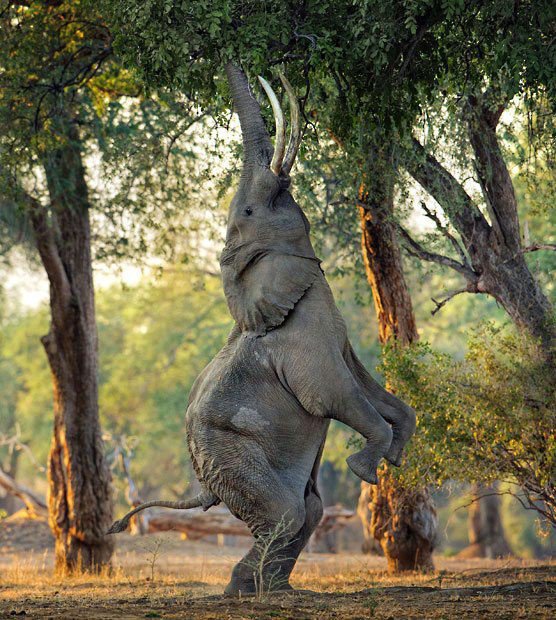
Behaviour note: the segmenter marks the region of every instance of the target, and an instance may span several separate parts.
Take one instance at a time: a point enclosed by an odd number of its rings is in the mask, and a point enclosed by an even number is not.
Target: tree
[[[112,37],[94,3],[84,0],[77,2],[4,2],[0,15],[3,43],[1,54],[0,145],[0,236],[4,247],[19,241],[34,249],[50,282],[50,330],[42,339],[52,375],[54,398],[54,429],[48,464],[50,524],[56,539],[56,567],[58,571],[97,570],[110,561],[113,542],[105,534],[112,520],[111,478],[103,451],[98,406],[98,351],[93,280],[93,237],[99,255],[121,257],[145,246],[136,223],[130,227],[128,215],[141,213],[154,226],[158,222],[145,204],[156,195],[166,215],[169,195],[177,196],[184,189],[159,181],[174,165],[170,155],[180,151],[178,140],[194,117],[185,103],[168,101],[158,105],[154,99],[140,98],[140,84],[122,69],[112,51]],[[96,187],[92,177],[100,170],[114,172],[124,160],[129,169],[109,191]],[[168,148],[164,141],[170,127],[177,132]],[[144,142],[140,151],[135,141]],[[133,95],[136,101],[123,100]]]
[[[8,89],[1,115],[36,142],[34,167],[40,166],[45,177],[49,206],[25,188],[25,175],[6,159],[21,157],[12,131],[2,135],[2,211],[5,218],[25,220],[31,229],[34,243],[50,282],[51,323],[49,333],[42,338],[52,374],[54,394],[54,430],[48,462],[50,524],[56,539],[56,567],[58,571],[99,568],[110,560],[113,543],[104,535],[112,517],[110,474],[104,458],[98,417],[97,344],[91,257],[90,202],[83,160],[82,140],[77,123],[74,85],[81,83],[97,71],[110,53],[110,40],[99,22],[86,26],[83,17],[63,6],[42,7],[37,3],[25,8],[9,2],[2,15],[2,28],[7,36],[2,82]],[[85,32],[86,44],[76,48],[76,32]],[[21,49],[17,61],[9,59],[16,44]],[[26,53],[34,44],[37,57],[34,63]],[[24,108],[33,106],[33,116]],[[37,66],[40,74],[32,73]]]
[[[251,73],[268,72],[268,66],[285,63],[293,83],[305,89],[306,120],[342,147],[351,168],[338,184],[340,196],[326,205],[334,204],[337,210],[353,209],[371,145],[384,144],[392,154],[388,159],[395,175],[407,169],[444,208],[446,217],[461,236],[463,247],[433,211],[428,211],[443,232],[441,241],[457,252],[457,259],[426,249],[400,227],[400,236],[413,254],[451,267],[467,278],[466,291],[489,293],[500,302],[518,324],[525,327],[538,338],[550,364],[554,335],[552,309],[523,257],[515,201],[495,132],[503,102],[528,100],[537,112],[542,99],[554,103],[556,81],[553,70],[553,5],[545,0],[533,0],[512,4],[499,0],[458,3],[429,1],[419,2],[274,2],[266,3],[221,1],[212,4],[209,11],[204,1],[173,5],[157,0],[146,3],[128,0],[113,8],[120,41],[136,41],[136,47],[127,47],[126,56],[149,79],[192,94],[201,104],[223,100],[219,72],[226,59],[240,60]],[[451,119],[458,117],[460,100],[465,102],[465,120],[490,221],[444,169],[413,138],[419,119],[434,107],[444,104]],[[397,227],[391,214],[384,220]]]
[[[409,157],[405,168],[441,206],[446,217],[461,239],[461,245],[429,210],[429,215],[443,234],[447,236],[459,255],[457,259],[429,251],[402,229],[401,233],[408,251],[421,259],[448,266],[464,276],[466,286],[453,292],[436,306],[438,311],[451,297],[463,292],[490,294],[499,302],[516,324],[538,339],[548,359],[553,362],[556,333],[552,306],[533,275],[526,261],[525,253],[543,248],[536,245],[523,247],[515,190],[495,131],[505,106],[500,103],[494,112],[483,95],[481,102],[471,96],[469,103],[468,136],[473,148],[474,164],[490,216],[490,223],[465,189],[445,167],[416,140],[414,141],[415,157]],[[554,249],[548,244],[545,249]]]
[[[486,487],[480,484],[474,484],[472,490],[472,502],[469,508],[469,546],[459,553],[459,557],[480,557],[499,558],[511,555],[511,550],[505,536],[500,513],[499,485],[495,484]]]
[[[367,278],[372,291],[379,328],[379,338],[382,345],[389,343],[401,348],[418,340],[418,334],[411,299],[404,275],[395,228],[392,223],[394,195],[394,183],[384,149],[376,149],[367,170],[366,181],[361,184],[359,195],[359,206],[362,234],[362,250]],[[388,563],[388,571],[420,570],[425,571],[434,569],[432,555],[436,542],[436,512],[427,487],[418,489],[405,486],[394,477],[388,467],[383,467],[378,485],[374,488],[362,483],[362,496],[368,497],[370,521],[364,525],[381,545]]]

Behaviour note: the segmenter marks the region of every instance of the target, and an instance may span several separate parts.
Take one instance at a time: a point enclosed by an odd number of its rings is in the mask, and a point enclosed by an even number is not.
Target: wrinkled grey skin
[[[316,484],[318,468],[330,420],[337,419],[360,433],[366,440],[365,448],[347,458],[350,468],[363,480],[376,483],[376,468],[383,457],[398,465],[403,447],[415,430],[415,413],[374,381],[358,360],[348,340],[346,328],[311,244],[307,219],[288,190],[289,180],[273,174],[269,169],[272,147],[257,105],[240,70],[230,65],[227,71],[244,138],[244,168],[239,188],[230,208],[226,244],[221,260],[224,288],[230,310],[236,322],[224,348],[203,371],[192,388],[186,416],[187,440],[194,468],[204,492],[205,507],[221,501],[249,526],[256,538],[270,532],[282,518],[288,523],[287,534],[276,543],[276,561],[267,568],[267,580],[274,588],[289,589],[288,580],[296,560],[322,516],[322,504]],[[231,595],[254,593],[253,567],[258,551],[257,545],[236,565],[226,592]]]

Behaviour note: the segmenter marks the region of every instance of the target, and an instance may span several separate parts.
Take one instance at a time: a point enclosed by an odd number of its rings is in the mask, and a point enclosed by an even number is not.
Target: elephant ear
[[[315,258],[265,251],[259,251],[237,264],[222,263],[224,290],[231,313],[242,332],[262,337],[270,330],[279,326],[283,323],[290,312],[321,273],[320,261]]]

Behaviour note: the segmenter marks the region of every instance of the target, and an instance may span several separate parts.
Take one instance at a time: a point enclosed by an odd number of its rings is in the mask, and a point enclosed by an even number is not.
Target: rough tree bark
[[[444,234],[449,237],[459,256],[458,260],[427,251],[404,231],[400,231],[409,251],[422,259],[448,266],[459,272],[466,279],[466,287],[455,292],[485,293],[494,297],[506,311],[516,325],[538,339],[549,364],[553,368],[555,360],[556,325],[551,304],[528,267],[524,254],[528,251],[540,247],[522,248],[517,205],[513,184],[498,141],[496,130],[504,106],[491,91],[468,99],[465,112],[468,136],[473,150],[475,167],[489,215],[489,222],[460,183],[417,140],[413,139],[413,155],[404,160],[404,166],[412,177],[438,202],[453,228],[459,233],[462,245],[444,229]]]
[[[42,338],[52,375],[54,398],[54,428],[48,462],[49,495],[48,499],[49,521],[56,540],[56,568],[59,573],[83,570],[97,570],[108,563],[112,555],[113,543],[105,534],[112,521],[111,475],[104,456],[98,412],[98,383],[97,338],[91,256],[91,241],[88,194],[77,131],[74,124],[65,118],[62,128],[65,141],[45,157],[44,166],[50,200],[49,212],[36,202],[32,203],[31,216],[36,245],[50,282],[51,323],[49,333]]]
[[[404,275],[395,227],[391,219],[393,208],[393,178],[385,163],[378,160],[373,163],[372,175],[368,173],[373,186],[363,184],[360,189],[359,202],[360,219],[362,231],[362,250],[366,273],[372,291],[379,327],[379,337],[381,344],[393,341],[398,345],[403,346],[415,341],[418,337],[411,300]],[[389,572],[412,570],[428,571],[434,569],[432,553],[435,546],[437,519],[433,502],[427,489],[415,490],[404,488],[391,474],[386,466],[380,476],[378,486],[369,486],[362,482],[362,494],[368,494],[370,500],[369,513],[372,519],[365,524],[371,536],[379,542],[387,560]]]
[[[498,487],[496,483],[489,486],[474,484],[472,490],[473,503],[469,507],[469,546],[459,553],[459,557],[466,558],[476,557],[487,558],[501,558],[511,555],[511,549],[506,539],[500,513],[500,499],[497,493]]]

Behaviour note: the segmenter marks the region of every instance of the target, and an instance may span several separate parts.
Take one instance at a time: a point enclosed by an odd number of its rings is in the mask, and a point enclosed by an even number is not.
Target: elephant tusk
[[[267,95],[272,107],[275,119],[276,131],[276,135],[274,152],[270,167],[273,173],[278,176],[282,169],[282,163],[284,158],[285,148],[285,135],[286,131],[284,118],[279,101],[271,86],[262,76],[257,76],[260,82]]]
[[[286,153],[282,167],[282,173],[288,175],[294,163],[301,142],[302,136],[300,121],[300,108],[298,99],[290,83],[283,74],[278,74],[287,92],[289,100],[290,106],[291,123],[290,138]]]

